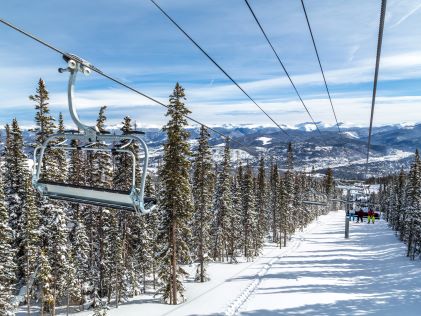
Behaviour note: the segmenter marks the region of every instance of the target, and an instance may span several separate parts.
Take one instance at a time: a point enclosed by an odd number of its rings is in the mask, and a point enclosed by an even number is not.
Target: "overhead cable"
[[[312,122],[315,126],[317,131],[321,134],[321,132],[318,126],[310,112],[308,108],[304,102],[290,75],[287,70],[280,58],[274,47],[268,37],[257,17],[247,0],[245,0],[245,2],[260,29],[276,57],[282,68],[284,72],[288,78],[303,107],[306,111]]]
[[[373,87],[371,107],[370,120],[369,131],[367,145],[367,153],[366,162],[365,175],[367,178],[368,172],[368,166],[369,162],[370,150],[372,136],[372,132],[374,113],[376,97],[379,70],[381,54],[383,36],[385,17],[386,10],[387,0],[382,0],[381,4],[381,8],[379,26],[378,39],[376,55],[376,61],[374,78]]]
[[[315,51],[320,69],[324,82],[325,87],[330,103],[331,107],[336,123],[338,130],[339,133],[341,133],[340,125],[339,124],[336,113],[329,90],[324,72],[319,55],[317,47],[315,40],[309,20],[305,6],[304,1],[305,0],[301,0],[302,5],[306,20],[308,26],[312,41]]]
[[[161,12],[165,16],[196,46],[222,73],[233,83],[242,91],[244,95],[266,115],[285,135],[290,136],[286,131],[286,130],[281,127],[259,104],[237,83],[237,81],[232,78],[213,58],[193,39],[184,29],[157,4],[154,0],[150,0]]]
[[[146,98],[153,102],[158,104],[166,108],[170,107],[169,106],[158,100],[132,87],[118,79],[115,78],[108,75],[97,68],[91,65],[84,65],[88,68],[97,73],[101,76],[106,78],[121,86],[125,87],[133,92]],[[42,45],[60,54],[69,58],[74,58],[74,55],[67,53],[60,49],[59,49],[43,40],[4,20],[0,18],[0,22],[14,30],[28,37]],[[246,145],[242,143],[232,139],[228,136],[221,132],[213,128],[208,126],[193,118],[187,115],[182,115],[187,119],[201,126],[202,126],[226,139],[236,143],[246,148]]]

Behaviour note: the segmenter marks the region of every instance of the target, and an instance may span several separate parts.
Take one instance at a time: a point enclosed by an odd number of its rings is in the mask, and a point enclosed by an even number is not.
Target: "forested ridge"
[[[152,291],[170,305],[185,301],[183,283],[186,272],[183,267],[188,264],[196,264],[195,282],[205,282],[213,277],[206,272],[209,262],[224,262],[234,265],[241,257],[250,262],[260,254],[265,242],[274,242],[283,248],[295,231],[303,228],[318,216],[329,211],[329,207],[303,204],[305,200],[325,202],[338,193],[335,189],[331,172],[326,178],[317,178],[310,174],[295,172],[293,166],[293,146],[289,144],[286,165],[281,167],[272,157],[261,156],[257,169],[247,161],[231,162],[230,141],[226,140],[222,163],[213,162],[209,142],[209,132],[205,127],[201,128],[197,146],[190,147],[185,115],[190,113],[185,104],[185,90],[177,83],[169,98],[167,116],[169,121],[163,128],[167,135],[162,162],[156,174],[148,174],[145,195],[158,198],[158,207],[151,213],[143,216],[121,210],[50,200],[34,191],[25,146],[35,147],[56,131],[63,132],[66,127],[61,114],[56,121],[49,113],[49,95],[44,81],[40,78],[34,95],[29,98],[35,108],[34,144],[25,144],[19,124],[16,119],[5,126],[4,150],[2,156],[0,203],[0,315],[10,315],[16,307],[13,302],[18,293],[24,291],[22,302],[30,313],[32,304],[39,306],[42,314],[55,314],[56,306],[77,306],[94,309],[96,314],[102,314],[104,305],[111,304],[116,306],[129,297]],[[131,161],[128,157],[107,152],[64,151],[60,149],[49,149],[46,153],[43,166],[44,179],[64,183],[124,190],[130,187]],[[99,109],[96,125],[101,132],[106,128],[106,106]],[[121,133],[133,130],[133,122],[127,115],[122,122]],[[138,156],[140,149],[131,143],[130,148]],[[108,144],[96,143],[95,147],[102,148]],[[74,140],[71,146],[78,146]]]
[[[380,179],[381,185],[378,197],[381,209],[385,217],[389,224],[401,241],[405,242],[407,246],[407,256],[413,260],[421,257],[421,163],[418,149],[416,150],[414,159],[408,172],[401,170],[398,174]]]

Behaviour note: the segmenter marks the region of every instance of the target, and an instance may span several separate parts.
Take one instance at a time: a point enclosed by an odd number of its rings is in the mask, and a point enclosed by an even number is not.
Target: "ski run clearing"
[[[344,211],[336,211],[320,217],[302,232],[296,233],[287,247],[280,249],[275,244],[267,244],[261,256],[252,262],[244,262],[236,264],[216,263],[210,265],[209,270],[212,280],[202,284],[194,283],[192,279],[186,280],[186,290],[187,302],[174,306],[160,303],[158,298],[146,294],[132,299],[116,308],[111,307],[107,315],[135,316],[140,315],[311,315],[319,316],[328,315],[397,315],[408,316],[421,314],[421,261],[411,261],[407,258],[405,245],[396,238],[393,232],[384,221],[378,221],[374,224],[350,222],[350,239],[344,239]],[[81,316],[93,315],[93,310],[73,314]],[[19,315],[25,315],[25,307],[21,307]],[[194,266],[190,270],[194,276]]]

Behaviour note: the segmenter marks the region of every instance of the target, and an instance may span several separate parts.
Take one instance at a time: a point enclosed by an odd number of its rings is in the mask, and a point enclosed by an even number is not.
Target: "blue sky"
[[[83,57],[105,72],[120,79],[147,94],[166,102],[176,82],[180,82],[186,89],[187,103],[193,117],[210,125],[235,124],[254,124],[271,126],[271,122],[153,6],[149,0],[79,1],[66,2],[50,0],[37,1],[1,0],[0,17],[42,38],[63,50]],[[291,126],[309,119],[254,21],[243,0],[156,0],[213,58],[218,61],[278,123]],[[378,27],[380,0],[305,0],[307,9],[339,120],[348,124],[368,126]],[[406,122],[421,122],[421,34],[421,3],[417,0],[388,0],[375,125]],[[67,115],[66,94],[67,75],[58,73],[57,68],[65,65],[60,56],[0,24],[0,125],[4,124],[16,116],[24,127],[33,125],[34,109],[27,96],[34,93],[38,77],[45,79],[50,95],[50,109],[55,116],[61,111],[65,114],[66,124],[71,125]],[[302,10],[300,0],[249,0],[251,4],[303,97],[315,120],[331,125],[334,121]],[[94,121],[100,105],[107,105],[109,122],[116,125],[127,114],[141,126],[161,126],[166,120],[163,108],[94,74],[88,77],[80,77],[77,86],[77,99],[81,117],[87,121]]]

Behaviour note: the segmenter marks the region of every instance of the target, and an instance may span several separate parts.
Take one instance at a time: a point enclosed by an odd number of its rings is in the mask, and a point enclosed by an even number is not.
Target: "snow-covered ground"
[[[401,315],[409,316],[421,315],[421,261],[409,261],[405,256],[405,247],[382,220],[374,225],[351,223],[349,240],[344,239],[344,212],[336,212],[322,219],[317,230],[302,235],[303,239],[298,248],[288,256],[274,263],[250,298],[240,310],[242,315],[377,315]]]
[[[151,294],[137,297],[123,304],[118,309],[110,308],[108,315],[136,316],[141,315],[303,315],[311,316],[338,315],[395,315],[404,316],[421,315],[421,261],[411,261],[405,257],[406,250],[405,245],[398,240],[384,221],[377,221],[374,225],[350,223],[350,239],[344,239],[344,211],[337,211],[321,217],[306,228],[304,232],[298,232],[289,243],[288,247],[280,249],[274,244],[266,245],[262,255],[253,262],[244,262],[237,264],[216,263],[210,265],[209,270],[212,280],[202,284],[194,283],[191,278],[185,281],[187,301],[177,306],[163,304]],[[74,314],[82,316],[93,315],[92,310]],[[24,316],[24,307],[19,314]],[[195,267],[188,267],[193,273]]]
[[[271,143],[272,139],[273,138],[267,137],[260,137],[256,139],[262,142],[262,145],[267,145]]]

